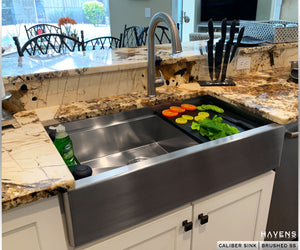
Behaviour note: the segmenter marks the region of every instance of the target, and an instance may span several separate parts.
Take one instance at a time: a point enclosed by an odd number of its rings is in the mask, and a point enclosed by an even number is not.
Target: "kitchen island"
[[[288,124],[298,120],[298,85],[293,82],[287,82],[288,75],[280,72],[276,75],[265,73],[236,81],[237,86],[231,87],[202,87],[197,83],[192,83],[175,87],[166,86],[157,88],[157,98],[149,99],[146,94],[134,93],[128,95],[114,96],[91,101],[81,102],[41,109],[19,112],[15,114],[17,121],[21,124],[21,128],[2,130],[2,155],[3,159],[2,180],[2,209],[6,210],[42,198],[46,198],[59,192],[58,190],[65,191],[72,189],[74,185],[73,179],[49,137],[42,124],[53,120],[62,122],[71,121],[128,110],[195,97],[201,95],[211,95],[249,110],[279,124]],[[38,177],[45,166],[47,173],[40,180]],[[21,158],[20,152],[27,155],[25,159]],[[57,185],[58,191],[49,192]],[[25,164],[29,164],[28,168],[19,168]],[[29,159],[36,159],[30,163]],[[61,183],[56,184],[58,178]],[[54,168],[56,172],[50,173]],[[46,193],[42,194],[45,188]],[[17,136],[18,140],[13,139]],[[51,180],[55,180],[53,184]]]
[[[252,70],[248,71],[244,70],[233,76],[236,86],[218,87],[202,87],[195,81],[191,79],[187,82],[185,77],[174,77],[178,84],[170,84],[157,88],[157,98],[148,98],[143,87],[137,85],[128,93],[113,92],[108,96],[93,98],[93,95],[85,100],[75,100],[70,97],[70,103],[51,105],[52,101],[30,110],[30,93],[21,92],[22,98],[28,100],[21,103],[13,102],[13,109],[20,109],[14,115],[21,127],[17,128],[10,128],[2,130],[2,207],[4,211],[29,203],[65,192],[74,189],[75,181],[59,155],[43,126],[93,117],[129,110],[156,105],[203,95],[210,95],[268,119],[278,124],[288,124],[298,120],[298,85],[289,80],[288,60],[294,60],[294,54],[285,59],[285,65],[279,65],[283,62],[282,55],[277,55],[275,64],[263,71]],[[55,77],[50,76],[45,73],[40,74],[34,73],[20,77],[4,76],[5,87],[14,94],[20,93],[21,87],[25,84],[29,90],[34,89],[30,84],[30,79],[40,78],[43,80],[47,78],[55,78],[66,73],[54,70]],[[187,50],[184,57],[189,63],[198,58],[199,48],[193,43],[192,50]],[[274,45],[267,45],[262,51],[274,50]],[[240,55],[246,54],[254,48],[241,50]],[[104,68],[98,67],[91,68],[95,71],[105,70]],[[176,57],[175,64],[170,63],[171,68],[179,64]],[[144,58],[139,62],[144,68],[145,60]],[[286,46],[296,48],[295,45],[282,45],[281,49]],[[260,65],[264,63],[269,64],[268,57],[264,62],[260,61]],[[130,63],[124,63],[123,68],[130,67]],[[250,67],[262,69],[255,64]],[[70,69],[70,72],[81,71]],[[167,56],[163,61],[169,61]],[[10,102],[3,106],[8,107]]]

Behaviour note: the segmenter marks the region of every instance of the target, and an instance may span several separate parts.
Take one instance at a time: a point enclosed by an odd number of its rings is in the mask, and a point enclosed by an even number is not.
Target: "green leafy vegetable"
[[[208,104],[206,105],[204,104],[200,106],[197,106],[197,109],[200,111],[210,110],[215,111],[218,113],[224,113],[224,110],[221,108],[215,105]]]
[[[202,119],[204,120],[199,120],[198,123],[194,122],[192,123],[191,128],[194,130],[198,130],[202,136],[206,136],[211,140],[212,140],[235,134],[241,132],[236,128],[231,126],[225,123],[223,123],[223,121],[222,117],[218,117],[216,114],[212,119],[208,118]]]

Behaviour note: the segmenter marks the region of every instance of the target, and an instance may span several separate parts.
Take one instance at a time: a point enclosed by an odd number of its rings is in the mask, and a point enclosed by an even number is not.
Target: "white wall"
[[[195,0],[183,0],[183,12],[187,13],[186,14],[186,16],[188,16],[190,20],[187,24],[183,20],[182,29],[182,42],[186,42],[189,41],[189,34],[194,32],[195,31],[195,27],[197,24],[197,20],[195,20],[195,17],[197,17],[196,13],[197,11],[195,7],[196,7],[196,5]]]
[[[172,0],[109,0],[110,6],[111,33],[113,37],[114,36],[119,37],[120,33],[122,33],[124,29],[124,25],[127,24],[127,26],[135,25],[139,25],[143,27],[148,26],[152,16],[158,12],[165,12],[172,16]],[[151,8],[151,17],[146,19],[145,15],[145,8]]]
[[[275,0],[258,0],[258,1],[257,9],[256,20],[269,20],[271,15],[272,4],[273,3],[271,2]]]
[[[282,6],[280,14],[280,19],[283,20],[294,21],[298,21],[298,0],[282,0]]]

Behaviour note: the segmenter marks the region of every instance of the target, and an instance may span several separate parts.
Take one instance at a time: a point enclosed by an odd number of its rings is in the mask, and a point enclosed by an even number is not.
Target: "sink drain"
[[[137,157],[135,158],[134,158],[128,161],[127,164],[133,164],[134,163],[143,161],[149,159],[148,157]]]

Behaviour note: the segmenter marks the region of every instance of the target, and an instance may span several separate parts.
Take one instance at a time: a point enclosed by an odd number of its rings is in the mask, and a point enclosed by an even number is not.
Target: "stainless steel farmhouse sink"
[[[118,232],[178,207],[276,168],[279,166],[284,136],[284,127],[253,115],[246,111],[209,96],[199,96],[198,98],[113,114],[101,117],[65,123],[66,129],[70,135],[74,145],[75,153],[81,163],[92,166],[94,175],[76,181],[75,189],[62,194],[70,243],[73,246],[79,246]],[[190,130],[188,126],[177,125],[173,120],[161,116],[161,110],[171,105],[178,105],[182,102],[196,104],[215,104],[224,109],[224,122],[237,127],[240,133],[211,141]]]
[[[118,113],[96,118],[66,123],[65,126],[73,142],[75,154],[80,163],[90,166],[93,170],[93,175],[126,165],[137,162],[168,153],[197,144],[194,140],[154,114],[150,109],[138,109],[133,111]]]

